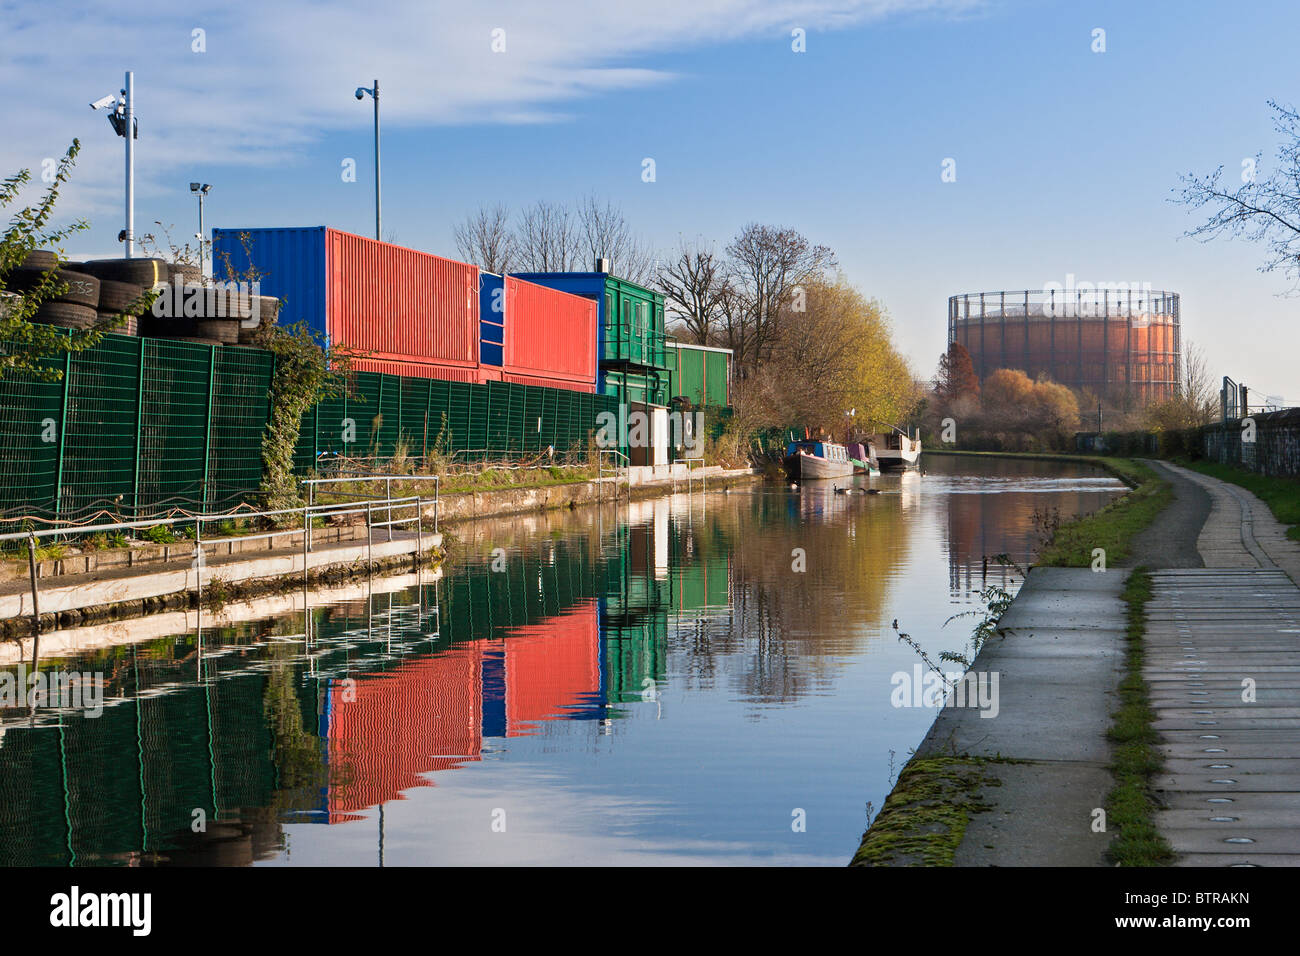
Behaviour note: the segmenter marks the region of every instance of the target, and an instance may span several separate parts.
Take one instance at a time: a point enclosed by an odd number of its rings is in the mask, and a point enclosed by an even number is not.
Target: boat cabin
[[[787,446],[786,453],[787,457],[802,453],[832,461],[846,462],[850,460],[845,447],[841,444],[812,439],[790,442]]]

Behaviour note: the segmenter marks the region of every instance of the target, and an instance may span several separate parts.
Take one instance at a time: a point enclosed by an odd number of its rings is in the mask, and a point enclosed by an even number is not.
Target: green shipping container
[[[667,350],[670,370],[673,374],[673,397],[681,396],[687,398],[694,407],[708,406],[724,407],[730,404],[729,388],[732,354],[731,350],[710,348],[682,343],[670,343]]]

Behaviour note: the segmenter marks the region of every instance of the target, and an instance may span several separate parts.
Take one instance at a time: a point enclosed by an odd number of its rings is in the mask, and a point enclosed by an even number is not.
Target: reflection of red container
[[[403,664],[390,672],[356,678],[352,701],[347,687],[336,681],[331,685],[328,748],[329,784],[328,808],[330,823],[354,819],[355,812],[403,797],[401,792],[411,787],[432,785],[423,774],[457,768],[467,761],[479,759],[481,707],[480,650],[466,644],[444,653]]]
[[[597,306],[593,300],[509,276],[505,276],[506,319],[504,329],[503,371],[509,376],[523,376],[546,380],[555,387],[566,387],[584,391],[594,391],[596,376],[596,340]],[[529,380],[526,384],[540,384]]]
[[[534,734],[536,722],[552,719],[562,719],[591,704],[591,698],[601,691],[601,664],[597,606],[595,601],[587,601],[562,614],[533,625],[510,630],[504,641],[508,737]]]

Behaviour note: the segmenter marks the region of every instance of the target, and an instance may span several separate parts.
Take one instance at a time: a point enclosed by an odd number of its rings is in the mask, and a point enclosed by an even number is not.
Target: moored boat
[[[917,465],[922,451],[920,438],[914,439],[895,426],[891,431],[873,436],[872,444],[876,451],[876,455],[881,471],[906,469]]]
[[[788,443],[784,463],[786,473],[791,480],[803,480],[848,477],[853,475],[855,468],[844,445],[832,442],[817,440],[805,440]]]
[[[874,446],[870,443],[850,442],[845,445],[850,460],[854,466],[854,473],[875,476],[880,475],[880,469]]]

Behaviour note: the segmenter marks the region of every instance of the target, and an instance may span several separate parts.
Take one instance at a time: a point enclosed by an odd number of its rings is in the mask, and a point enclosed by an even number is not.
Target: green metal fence
[[[177,504],[217,509],[254,496],[262,476],[261,440],[269,414],[269,392],[274,372],[274,355],[263,350],[108,334],[95,348],[51,360],[48,366],[63,370],[62,381],[49,383],[25,375],[0,379],[0,515],[79,519],[104,509],[125,516],[146,515]],[[477,384],[359,372],[350,395],[321,403],[305,416],[294,462],[305,473],[326,455],[388,459],[400,448],[413,458],[434,452],[486,459],[536,453],[553,446],[557,455],[585,451],[600,412],[617,410],[616,397],[500,382]]]

